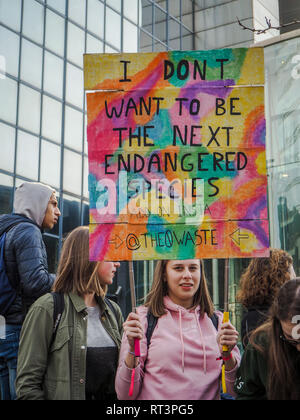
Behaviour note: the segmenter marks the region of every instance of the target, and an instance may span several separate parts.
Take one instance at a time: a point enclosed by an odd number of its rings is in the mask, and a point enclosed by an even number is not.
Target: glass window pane
[[[13,210],[13,178],[4,174],[0,173],[0,194],[1,198],[0,203],[0,214],[8,214],[12,212]]]
[[[171,19],[169,21],[169,47],[175,50],[179,50],[180,48],[180,25],[175,20]]]
[[[62,99],[63,81],[63,60],[50,53],[45,50],[44,67],[44,89],[48,92]]]
[[[69,2],[69,18],[71,19],[82,26],[85,26],[85,22],[86,4],[86,0],[72,0],[70,1]]]
[[[15,129],[5,124],[0,123],[0,135],[1,143],[0,164],[0,168],[7,171],[12,172],[14,171],[14,167],[15,145]]]
[[[42,135],[45,137],[55,141],[59,143],[61,142],[62,110],[62,104],[59,102],[45,95],[43,97],[43,105],[42,128]]]
[[[17,155],[17,166],[16,171],[18,175],[28,178],[32,180],[37,181],[38,177],[39,153],[39,138],[31,135],[19,130],[18,132]]]
[[[11,123],[16,124],[16,117],[17,95],[17,83],[8,77],[4,79],[0,79],[0,89],[1,93],[0,98],[0,118]]]
[[[68,42],[67,53],[68,59],[81,67],[83,67],[83,57],[85,46],[85,32],[79,28],[75,25],[69,22],[68,25]]]
[[[73,197],[64,194],[63,207],[63,233],[64,235],[68,233],[74,229],[75,228],[81,225],[80,216],[80,201],[77,199]]]
[[[106,4],[112,7],[119,12],[121,12],[121,0],[106,0]]]
[[[23,34],[32,39],[38,43],[43,44],[44,20],[44,7],[38,3],[34,0],[24,0],[24,4],[23,27]]]
[[[61,148],[47,141],[42,140],[41,149],[41,167],[40,178],[41,182],[52,186],[57,189],[59,188],[60,184],[60,166]]]
[[[51,11],[47,9],[46,20],[46,33],[45,46],[51,50],[64,57],[64,50],[65,28],[65,23],[64,19]]]
[[[66,96],[67,102],[71,103],[77,106],[82,109],[83,107],[83,71],[79,69],[68,63],[67,64],[67,73],[66,92]]]
[[[34,44],[24,39],[22,41],[22,49],[21,72],[21,79],[41,89],[42,67],[42,49]]]
[[[105,53],[114,53],[118,52],[117,50],[113,48],[106,44],[105,45]]]
[[[81,155],[66,149],[64,151],[64,165],[63,188],[64,190],[78,195],[81,195],[82,170],[82,159]]]
[[[124,0],[124,15],[133,21],[134,23],[138,24],[138,0]]]
[[[169,3],[168,8],[169,6],[169,14],[179,19],[180,19],[180,0],[173,0]]]
[[[21,12],[22,5],[21,0],[0,0],[0,21],[4,23],[11,28],[17,31],[18,32],[20,32]]]
[[[153,41],[151,37],[147,34],[144,31],[140,30],[140,52],[152,52],[152,43]]]
[[[88,34],[87,35],[87,42],[86,53],[102,53],[103,51],[103,42],[92,36]]]
[[[47,0],[47,5],[51,6],[53,8],[63,14],[65,14],[65,10],[66,6],[65,0]]]
[[[88,199],[89,197],[88,183],[89,169],[88,162],[88,158],[86,155],[84,158],[84,171],[83,188],[83,196]]]
[[[123,51],[133,53],[137,52],[138,48],[138,30],[137,26],[134,25],[124,19],[123,34]]]
[[[24,128],[37,134],[39,134],[40,128],[40,113],[41,97],[40,93],[21,84],[20,87],[19,112],[19,125]]]
[[[106,25],[106,41],[114,46],[118,49],[120,49],[121,37],[121,16],[115,12],[108,8],[106,8],[106,20],[110,23]]]
[[[99,2],[99,0],[88,0],[88,13],[87,26],[88,30],[94,33],[98,36],[102,38],[103,38],[104,34],[104,7],[103,3]]]
[[[147,0],[142,0],[142,27],[150,33],[152,33],[153,13],[153,4],[151,3]]]
[[[167,20],[167,14],[156,7],[155,8],[155,36],[159,39],[164,42],[166,42],[166,28],[167,28],[166,24]]]
[[[83,144],[83,113],[75,110],[67,106],[66,105],[65,112],[65,145],[66,145],[80,152],[82,151]]]
[[[18,78],[19,56],[19,36],[15,34],[11,31],[4,28],[5,27],[0,27],[0,56],[2,55],[5,59],[6,73],[14,76]]]

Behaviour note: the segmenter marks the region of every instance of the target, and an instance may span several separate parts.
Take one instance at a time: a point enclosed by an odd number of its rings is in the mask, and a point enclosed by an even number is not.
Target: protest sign
[[[267,205],[267,180],[265,150],[264,79],[263,48],[202,51],[128,54],[98,54],[84,56],[85,88],[87,92],[90,213],[90,259],[95,260],[150,260],[169,259],[255,257],[268,255],[269,241]]]

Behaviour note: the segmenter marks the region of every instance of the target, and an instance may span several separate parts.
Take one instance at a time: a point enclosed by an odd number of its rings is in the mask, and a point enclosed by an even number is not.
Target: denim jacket
[[[54,342],[50,347],[53,329],[53,298],[51,294],[47,294],[36,301],[32,306],[26,318],[21,332],[21,336],[17,370],[16,389],[18,399],[25,400],[85,400],[86,364],[87,322],[86,306],[84,300],[77,295],[71,293],[65,295],[65,307]],[[113,302],[118,317],[113,313],[107,304],[100,297],[96,297],[100,308],[101,322],[119,349],[121,344],[123,318],[120,308]]]

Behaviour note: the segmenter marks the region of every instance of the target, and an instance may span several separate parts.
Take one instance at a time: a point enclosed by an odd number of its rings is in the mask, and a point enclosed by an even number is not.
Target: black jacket
[[[5,243],[4,256],[6,272],[11,285],[18,291],[18,295],[7,313],[5,317],[7,324],[15,324],[19,325],[23,323],[26,314],[29,308],[34,301],[51,290],[55,277],[54,275],[48,273],[47,255],[45,245],[43,241],[41,229],[31,220],[24,216],[12,214],[14,215],[0,215],[0,236],[6,228],[17,221],[23,222],[15,226],[7,233]]]
[[[241,329],[242,342],[244,349],[245,349],[248,344],[250,335],[255,329],[261,325],[267,320],[269,308],[268,306],[258,306],[254,307],[248,308],[248,311],[244,316],[242,320]]]

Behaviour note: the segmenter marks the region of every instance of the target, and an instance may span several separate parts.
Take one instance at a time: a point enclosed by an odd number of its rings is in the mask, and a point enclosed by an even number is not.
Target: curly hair
[[[248,267],[241,277],[240,284],[240,288],[236,296],[238,302],[240,302],[244,307],[249,308],[255,306],[271,306],[281,286],[291,279],[291,276],[289,270],[293,263],[293,259],[286,251],[275,249],[270,249],[270,258],[256,258],[251,261]]]

